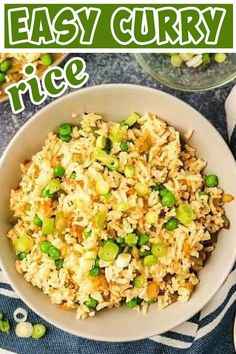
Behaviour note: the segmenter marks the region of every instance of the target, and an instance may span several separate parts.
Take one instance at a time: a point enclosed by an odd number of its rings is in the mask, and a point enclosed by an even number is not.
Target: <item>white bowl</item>
[[[29,158],[42,147],[47,134],[63,122],[75,123],[71,113],[96,112],[102,114],[106,119],[117,121],[127,116],[130,112],[135,111],[142,113],[149,111],[157,114],[179,130],[185,132],[189,129],[194,129],[194,134],[190,143],[197,148],[198,156],[202,157],[208,161],[208,170],[216,173],[219,177],[221,187],[229,193],[236,195],[236,168],[234,159],[223,139],[208,121],[199,113],[185,103],[165,93],[153,89],[131,85],[115,84],[94,87],[83,89],[63,97],[50,104],[40,111],[23,126],[11,142],[2,158],[0,168],[0,228],[1,242],[0,253],[1,265],[10,281],[12,286],[26,304],[42,317],[59,328],[76,335],[92,339],[108,341],[123,341],[136,340],[162,333],[171,329],[194,315],[208,302],[225,280],[235,260],[236,240],[236,202],[226,205],[227,216],[231,223],[230,230],[221,230],[216,248],[206,265],[200,273],[200,283],[189,302],[184,304],[176,303],[161,311],[157,310],[157,305],[152,305],[146,315],[124,308],[102,311],[94,317],[84,321],[76,320],[74,312],[63,311],[59,306],[51,304],[50,299],[39,290],[28,283],[16,271],[14,266],[15,256],[9,241],[5,236],[9,227],[9,190],[16,187],[20,179],[20,163]]]

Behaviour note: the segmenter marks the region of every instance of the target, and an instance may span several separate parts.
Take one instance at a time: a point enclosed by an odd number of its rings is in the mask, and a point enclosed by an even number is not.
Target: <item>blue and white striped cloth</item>
[[[105,343],[87,340],[66,333],[56,328],[42,320],[25,305],[11,288],[8,281],[2,271],[0,271],[0,309],[3,309],[6,317],[10,319],[12,327],[14,328],[13,313],[16,308],[20,306],[27,309],[29,313],[29,320],[33,323],[44,323],[47,327],[48,331],[46,336],[38,341],[30,339],[21,339],[16,337],[13,330],[11,335],[0,334],[0,353],[35,354],[69,354],[74,354],[78,353],[89,354],[144,354],[148,353],[165,354],[176,354],[184,352],[191,354],[231,354],[235,353],[233,342],[233,324],[236,306],[236,264],[222,287],[206,307],[198,314],[188,321],[168,332],[145,340],[127,343]]]

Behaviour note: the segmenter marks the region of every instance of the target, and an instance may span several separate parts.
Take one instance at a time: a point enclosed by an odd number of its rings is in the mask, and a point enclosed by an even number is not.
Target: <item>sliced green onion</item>
[[[101,230],[105,228],[106,216],[107,216],[106,213],[100,212],[96,214],[95,219],[95,227]]]
[[[205,64],[209,64],[211,61],[210,55],[208,53],[204,53],[202,57],[202,62]]]
[[[107,203],[112,200],[112,193],[110,192],[106,192],[108,193],[105,193],[102,197],[103,202]]]
[[[227,57],[228,56],[224,53],[218,53],[214,55],[214,60],[218,63],[220,64],[226,61]]]
[[[9,334],[10,332],[10,324],[8,319],[4,320],[1,320],[0,323],[0,328],[1,332],[5,332],[3,333]]]
[[[176,215],[178,219],[182,224],[186,226],[190,224],[193,220],[193,211],[190,205],[186,204],[181,204],[177,209]]]
[[[171,56],[171,62],[172,66],[176,67],[180,67],[182,65],[183,61],[179,54],[174,54],[172,55]]]
[[[125,176],[128,178],[130,178],[134,176],[135,174],[135,170],[133,166],[129,165],[127,165],[126,167],[125,165],[124,172]]]
[[[42,191],[41,193],[41,197],[46,198],[51,198],[49,199],[53,198],[54,195],[51,193],[50,192],[47,188],[46,186]]]
[[[59,180],[57,179],[52,179],[47,185],[46,187],[50,194],[53,194],[57,192],[61,189],[61,184]]]
[[[54,224],[55,220],[54,218],[50,218],[46,217],[43,219],[42,232],[42,233],[48,235],[48,234],[52,234],[54,230]]]
[[[153,255],[148,255],[144,257],[144,265],[148,267],[155,265],[157,262],[157,258]]]
[[[149,211],[145,216],[145,218],[148,224],[152,224],[151,225],[157,222],[157,214],[153,211]]]
[[[86,238],[90,237],[92,233],[92,230],[85,230],[84,229],[83,234],[85,237]]]
[[[14,246],[16,250],[18,253],[24,252],[29,253],[33,245],[33,240],[30,236],[26,235],[18,237],[14,243]]]
[[[76,178],[76,173],[77,172],[73,171],[70,177],[70,178],[75,180]]]
[[[165,245],[163,243],[159,242],[157,243],[152,245],[151,250],[152,254],[156,257],[158,258],[159,257],[165,256],[167,253],[167,249]]]
[[[118,158],[114,156],[110,156],[107,160],[108,161],[104,164],[111,170],[114,171],[118,170],[119,166],[119,162]]]
[[[146,280],[145,276],[141,275],[137,276],[134,278],[133,283],[134,287],[139,288],[143,287],[145,285],[146,281]]]
[[[135,186],[136,191],[138,196],[141,197],[142,197],[148,194],[149,192],[149,190],[148,186],[144,183],[137,183]]]
[[[98,180],[100,181],[97,181],[96,186],[96,190],[98,194],[103,195],[108,193],[110,188],[109,189],[109,185],[106,181],[102,180]]]
[[[125,237],[125,243],[129,246],[131,247],[136,245],[138,241],[138,236],[134,233],[129,233],[131,234],[127,234]]]
[[[115,259],[118,254],[119,250],[119,248],[117,244],[115,242],[111,241],[107,241],[100,250],[99,252],[99,256],[101,260],[106,261],[111,261]]]
[[[39,339],[43,337],[45,335],[46,331],[46,327],[44,325],[40,324],[35,324],[33,327],[32,338],[35,339]]]
[[[59,212],[56,214],[55,221],[55,227],[56,231],[61,234],[63,232],[64,232],[67,227],[68,224],[63,212]]]
[[[126,125],[130,127],[134,125],[138,120],[140,117],[140,115],[138,113],[134,112],[133,113],[129,115],[126,119],[121,122],[121,125]]]
[[[104,136],[98,136],[96,140],[96,147],[100,149],[104,149],[106,145],[106,137]]]
[[[124,138],[124,134],[119,124],[116,124],[111,128],[110,133],[110,140],[113,142],[111,143],[121,142]]]

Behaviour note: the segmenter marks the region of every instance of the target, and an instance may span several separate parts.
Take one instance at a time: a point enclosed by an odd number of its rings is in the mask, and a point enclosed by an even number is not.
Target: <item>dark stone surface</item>
[[[107,83],[129,83],[147,86],[159,89],[167,92],[185,101],[202,113],[208,120],[210,120],[226,140],[226,129],[224,105],[225,100],[236,80],[225,86],[214,90],[197,93],[189,93],[177,91],[168,88],[156,81],[146,73],[144,71],[137,62],[132,54],[81,54],[80,56],[84,58],[87,64],[87,71],[90,76],[87,86],[92,86]],[[38,110],[43,106],[49,103],[52,99],[48,99],[40,106],[33,106],[28,97],[24,99],[26,109],[21,114],[15,115],[11,112],[9,101],[0,105],[0,156],[11,139],[20,127]]]

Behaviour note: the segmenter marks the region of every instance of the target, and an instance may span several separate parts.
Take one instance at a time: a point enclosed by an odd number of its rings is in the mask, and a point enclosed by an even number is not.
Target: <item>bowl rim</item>
[[[25,130],[38,119],[38,116],[47,111],[48,107],[57,106],[58,100],[62,101],[66,101],[68,96],[75,96],[79,95],[80,91],[86,91],[101,90],[114,87],[119,89],[126,88],[144,90],[151,92],[158,92],[158,94],[177,100],[180,103],[188,106],[197,113],[201,115],[201,117],[209,127],[209,128],[214,130],[218,137],[226,147],[229,153],[228,157],[236,168],[236,162],[231,151],[223,138],[216,128],[199,112],[189,104],[182,100],[166,92],[145,86],[132,84],[113,83],[115,84],[106,84],[91,86],[74,91],[55,100],[36,112],[30,119],[28,119],[12,138],[0,159],[0,172],[4,161],[6,159],[11,148],[21,134],[23,130]],[[47,314],[41,312],[37,309],[37,305],[31,300],[25,299],[25,297],[11,279],[7,268],[3,263],[0,256],[0,266],[7,277],[13,290],[17,293],[22,301],[39,316],[56,327],[71,334],[84,338],[101,341],[114,342],[126,342],[140,340],[150,338],[157,335],[157,330],[153,329],[153,331],[148,337],[145,335],[138,335],[135,339],[128,336],[126,337],[110,337],[93,335],[87,336],[78,332],[77,330],[65,328],[62,323],[56,320],[47,317]],[[175,324],[171,326],[168,330],[169,331],[183,323],[191,318],[204,308],[217,292],[224,282],[232,269],[236,260],[236,251],[231,261],[224,270],[214,290],[207,294],[199,307],[195,307],[184,316],[176,320]],[[166,332],[158,332],[158,335]]]
[[[169,82],[162,78],[154,71],[152,69],[147,63],[143,56],[143,54],[145,55],[146,53],[135,53],[134,56],[137,61],[141,66],[144,70],[144,71],[150,75],[156,80],[163,84],[167,87],[184,92],[202,92],[212,90],[223,86],[229,83],[236,78],[236,72],[228,76],[225,80],[213,85],[209,85],[203,88],[191,87],[188,86],[184,87],[180,85],[176,84],[176,85]],[[155,53],[159,55],[162,53]]]

